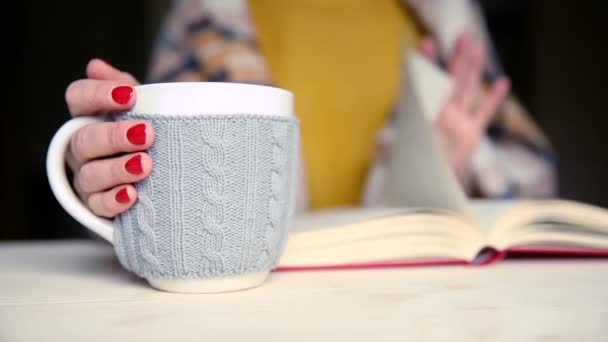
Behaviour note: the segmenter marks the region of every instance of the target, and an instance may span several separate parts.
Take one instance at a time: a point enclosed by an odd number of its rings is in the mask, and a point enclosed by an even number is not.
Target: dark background
[[[44,161],[46,149],[52,135],[68,117],[63,95],[69,82],[84,76],[84,68],[89,59],[99,56],[120,68],[130,71],[139,79],[144,79],[149,55],[168,0],[138,0],[74,1],[58,0],[37,2],[26,7],[26,31],[13,27],[4,33],[22,39],[23,73],[21,79],[25,86],[24,106],[18,108],[16,113],[3,113],[10,116],[2,126],[2,199],[3,223],[0,229],[0,239],[32,239],[78,237],[87,234],[59,206],[52,196],[46,179]],[[560,196],[604,206],[608,206],[608,114],[605,106],[608,95],[608,51],[605,25],[608,18],[601,1],[561,1],[487,0],[482,2],[493,38],[508,75],[512,77],[515,91],[554,143],[558,156]]]

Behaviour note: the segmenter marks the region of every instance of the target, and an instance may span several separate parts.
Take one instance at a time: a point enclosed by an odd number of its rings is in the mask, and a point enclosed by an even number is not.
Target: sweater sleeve
[[[267,64],[257,48],[253,27],[246,2],[239,6],[231,6],[227,3],[215,1],[204,1],[178,0],[173,3],[158,38],[150,63],[148,82],[206,81],[211,82],[234,82],[264,84],[271,84]]]
[[[204,77],[199,68],[189,42],[188,25],[195,15],[202,16],[204,14],[195,10],[189,2],[179,1],[174,1],[171,6],[165,18],[159,34],[150,60],[148,74],[146,82],[149,83],[172,82],[187,81],[203,81]],[[186,15],[190,10],[191,14]]]
[[[533,122],[523,108],[514,98],[508,98],[501,107],[495,121],[489,126],[486,139],[479,146],[470,164],[470,178],[465,187],[469,195],[475,197],[499,198],[520,197],[545,197],[554,196],[557,190],[556,183],[555,157],[552,148],[542,132]]]

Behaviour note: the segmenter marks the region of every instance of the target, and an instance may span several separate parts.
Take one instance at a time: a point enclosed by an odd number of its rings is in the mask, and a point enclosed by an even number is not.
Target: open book
[[[576,202],[561,200],[489,201],[470,202],[467,198],[443,156],[432,129],[433,114],[439,112],[441,103],[450,91],[451,81],[443,72],[416,53],[410,53],[407,59],[407,80],[398,109],[397,125],[399,133],[396,144],[401,147],[394,150],[388,177],[387,208],[329,210],[296,217],[292,225],[286,248],[277,268],[282,270],[449,264],[486,264],[502,259],[508,253],[535,253],[573,255],[608,256],[608,210]],[[491,143],[483,140],[474,158],[479,162],[491,155]]]
[[[443,264],[490,263],[501,259],[508,253],[530,253],[608,256],[608,210],[569,201],[557,200],[535,201],[501,201],[475,202],[470,205],[471,216],[440,209],[402,209],[394,208],[334,210],[301,216],[295,220],[286,249],[279,263],[279,269],[315,269]]]

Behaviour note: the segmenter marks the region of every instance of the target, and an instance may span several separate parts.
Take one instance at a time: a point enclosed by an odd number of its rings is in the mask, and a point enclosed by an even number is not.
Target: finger
[[[454,82],[454,86],[451,100],[461,105],[463,103],[464,89],[464,85],[470,63],[471,42],[467,35],[463,34],[459,40],[454,54],[449,64],[451,64],[450,73]]]
[[[137,191],[132,184],[118,186],[106,192],[98,192],[90,195],[87,200],[87,205],[96,215],[109,218],[113,217],[129,209],[135,202],[137,198]]]
[[[83,165],[78,173],[76,178],[77,188],[81,189],[84,193],[93,193],[109,189],[121,184],[134,183],[144,178],[149,175],[152,169],[152,161],[149,155],[145,153],[137,153],[135,154],[130,154],[116,158],[102,159],[92,161]]]
[[[81,165],[92,159],[110,156],[118,153],[142,151],[150,146],[154,140],[154,130],[150,124],[141,120],[126,120],[124,121],[97,123],[91,124],[83,127],[76,132],[71,140],[69,149],[72,155],[74,167]]]
[[[494,82],[487,96],[477,109],[475,116],[479,126],[485,128],[495,113],[498,107],[502,102],[508,93],[511,85],[510,80],[506,77],[501,77]]]
[[[471,50],[470,62],[464,74],[464,82],[462,86],[462,91],[463,93],[461,98],[463,107],[467,113],[473,114],[472,106],[474,101],[478,97],[481,84],[481,80],[482,72],[486,57],[484,48],[479,45],[475,44]]]
[[[75,175],[74,179],[72,183],[73,183],[74,190],[75,190],[78,196],[82,201],[82,202],[87,203],[89,194],[87,193],[86,193],[79,188],[78,183],[76,180],[77,178],[77,173],[75,173]]]
[[[471,40],[470,36],[467,32],[463,32],[465,33],[460,34],[458,38],[453,51],[448,61],[448,72],[454,77],[456,77],[462,73],[463,69],[466,64],[468,59],[468,55],[471,47]]]
[[[449,143],[457,143],[458,136],[457,132],[463,120],[461,112],[462,112],[454,103],[448,102],[443,109],[438,118],[436,122],[436,125],[439,130],[443,134],[443,138]]]
[[[126,85],[134,86],[140,84],[131,74],[122,71],[115,68],[107,62],[101,59],[96,58],[91,60],[88,64],[86,68],[86,73],[88,78],[99,80],[109,80],[116,81],[122,83]]]
[[[421,53],[430,60],[435,61],[437,57],[436,50],[436,44],[433,38],[426,36],[421,39],[419,48],[420,48]]]
[[[109,111],[116,111],[125,110],[131,107],[135,101],[135,93],[132,87],[121,82],[115,81],[106,81],[90,79],[81,79],[71,83],[66,90],[65,97],[70,114],[74,116],[79,115],[90,115],[103,114]]]
[[[471,138],[476,139],[482,132],[477,125],[477,123],[472,120],[470,114],[464,111],[462,107],[448,102],[437,121],[437,127],[454,146],[452,147],[456,149],[469,139]]]
[[[473,150],[480,138],[481,134],[480,130],[464,112],[461,107],[449,103],[445,108],[437,122],[436,128],[445,151],[448,160],[456,173],[460,173],[467,164]]]

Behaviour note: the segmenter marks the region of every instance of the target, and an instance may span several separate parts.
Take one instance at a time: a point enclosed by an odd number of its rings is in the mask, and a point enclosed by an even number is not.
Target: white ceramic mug
[[[298,121],[293,117],[293,95],[286,90],[260,85],[197,82],[193,83],[170,83],[135,86],[136,102],[130,111],[117,116],[115,120],[142,119],[151,123],[155,129],[155,141],[148,151],[154,163],[152,174],[136,184],[138,199],[134,206],[112,221],[94,215],[73,192],[65,173],[65,153],[71,137],[80,127],[104,120],[96,117],[77,117],[64,124],[53,137],[47,156],[47,173],[52,191],[64,209],[79,222],[113,244],[123,267],[145,278],[153,287],[174,292],[222,292],[253,287],[262,283],[278,260],[285,244],[288,220],[293,210],[295,175],[299,133]]]

